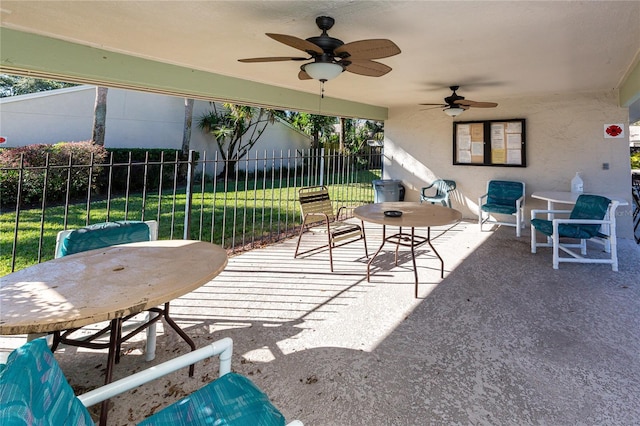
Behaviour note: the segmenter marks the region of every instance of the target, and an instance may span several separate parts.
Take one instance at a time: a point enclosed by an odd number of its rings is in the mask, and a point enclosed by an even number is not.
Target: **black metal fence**
[[[115,163],[112,158],[101,163],[77,164],[51,165],[32,167],[21,162],[16,167],[0,167],[0,179],[15,179],[14,194],[3,194],[0,228],[2,235],[0,239],[0,275],[53,258],[57,233],[62,230],[105,221],[126,220],[158,220],[160,239],[198,239],[221,245],[232,252],[250,249],[296,235],[300,220],[297,192],[300,187],[315,185],[327,185],[335,205],[358,205],[372,202],[374,198],[371,181],[380,177],[381,151],[375,148],[353,155],[346,155],[336,151],[320,150],[262,152],[233,163],[206,152],[197,155],[192,151],[185,160],[176,154],[175,158],[152,161]],[[40,197],[37,201],[23,199],[22,194],[37,181]],[[84,176],[85,188],[72,187],[72,181],[77,183],[78,174]],[[53,189],[63,197],[51,197],[53,176],[56,180]]]

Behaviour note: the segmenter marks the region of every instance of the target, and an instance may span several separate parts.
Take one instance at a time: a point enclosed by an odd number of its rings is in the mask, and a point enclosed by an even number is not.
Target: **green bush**
[[[163,189],[170,189],[173,185],[173,177],[175,172],[176,154],[178,159],[178,185],[184,184],[186,180],[188,157],[173,149],[143,149],[119,148],[117,149],[107,149],[110,155],[108,161],[109,163],[112,155],[114,165],[111,178],[112,190],[116,192],[124,192],[129,182],[129,191],[141,191],[145,183],[145,172],[146,174],[146,185],[148,190],[158,189],[161,175]],[[109,182],[109,168],[105,168],[98,179],[97,187],[100,192],[105,192]],[[160,173],[161,167],[159,163],[163,160],[162,174]],[[145,161],[148,161],[147,166],[145,171]],[[196,152],[196,161],[199,156]],[[128,166],[131,161],[131,167]]]
[[[101,164],[106,157],[107,153],[103,147],[94,145],[89,141],[81,142],[61,142],[54,145],[42,144],[37,144],[16,148],[7,148],[0,150],[0,200],[2,207],[15,207],[17,202],[20,171],[19,170],[21,158],[23,170],[21,193],[21,201],[23,206],[33,205],[42,201],[45,176],[47,180],[46,195],[47,202],[57,202],[64,201],[68,182],[70,198],[77,198],[86,196],[89,177],[89,167],[75,167],[91,165],[91,158],[93,154],[95,164]],[[94,189],[101,168],[94,166],[91,185]],[[71,160],[72,167],[68,168]]]
[[[636,169],[636,170],[640,169],[640,148],[632,148],[631,151],[631,169]]]

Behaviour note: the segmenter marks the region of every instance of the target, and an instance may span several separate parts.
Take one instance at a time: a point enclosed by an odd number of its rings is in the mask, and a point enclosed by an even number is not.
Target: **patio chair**
[[[56,239],[55,258],[61,257],[85,251],[103,248],[119,244],[157,240],[158,234],[158,223],[154,220],[142,222],[138,221],[122,221],[98,223],[81,228],[64,230],[59,232]],[[146,327],[147,336],[145,354],[145,360],[150,361],[155,358],[156,336],[156,328],[155,319],[158,314],[150,309],[144,321],[131,321],[125,322],[123,329],[118,331],[118,339],[116,361],[119,361],[120,344],[137,334],[139,327]],[[111,327],[106,327],[85,339],[70,339],[69,337],[75,330],[54,333],[52,350],[60,343],[82,346],[81,345],[91,346],[91,343],[86,344],[78,342],[90,342],[94,339],[106,335]],[[134,330],[123,338],[122,331]],[[124,322],[132,318],[139,314],[124,317]],[[40,335],[30,335],[30,340]]]
[[[525,183],[519,181],[489,180],[487,183],[487,192],[479,198],[478,205],[478,213],[480,229],[482,232],[484,223],[496,224],[516,227],[516,236],[521,237],[521,230],[525,225],[524,217],[525,197]],[[492,218],[491,214],[507,215],[511,215],[515,216],[515,223],[511,222],[504,222]],[[487,212],[486,219],[483,215]]]
[[[430,204],[440,203],[444,206],[451,208],[450,193],[456,189],[456,182],[452,180],[437,179],[432,184],[421,189],[420,202],[426,201],[432,203]],[[435,194],[426,194],[431,188],[431,191],[435,190]]]
[[[531,210],[531,253],[537,253],[537,247],[553,247],[553,268],[558,270],[560,262],[584,263],[598,263],[611,264],[613,272],[618,270],[615,210],[619,203],[602,196],[581,194],[572,210]],[[607,257],[587,258],[587,241],[592,239],[605,243],[605,253],[608,253]],[[558,214],[569,214],[569,218],[540,219],[535,216],[541,214],[553,215]],[[536,230],[550,238],[551,242],[538,243],[536,237]],[[561,239],[579,240],[579,243],[561,242]],[[571,257],[560,257],[560,250],[569,255]],[[580,253],[572,250],[579,247]]]
[[[303,220],[301,227],[294,257],[296,259],[299,255],[317,251],[328,246],[329,251],[330,265],[331,272],[334,272],[333,263],[333,248],[363,239],[365,255],[368,258],[367,246],[364,228],[364,224],[361,220],[361,225],[348,223],[338,220],[341,216],[341,212],[346,212],[350,207],[340,207],[335,215],[328,191],[327,186],[313,186],[311,187],[304,187],[299,190],[299,198],[301,213]],[[321,233],[326,234],[327,244],[299,253],[300,243],[305,230],[314,233]]]
[[[246,377],[231,372],[231,362],[233,343],[231,338],[221,339],[204,347],[80,395],[76,396],[44,339],[40,338],[26,344],[10,353],[6,365],[0,365],[0,423],[7,425],[27,424],[58,425],[94,425],[87,408],[201,360],[220,355],[219,377],[188,396],[164,408],[142,421],[139,425],[227,425],[285,425],[285,419],[279,410],[270,402],[269,398]],[[290,425],[302,426],[302,422],[294,421]]]

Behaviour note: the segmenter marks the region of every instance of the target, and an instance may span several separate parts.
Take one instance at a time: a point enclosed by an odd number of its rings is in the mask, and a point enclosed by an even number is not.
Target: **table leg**
[[[107,363],[105,374],[105,385],[112,382],[113,368],[117,358],[119,358],[117,353],[120,346],[119,335],[116,331],[121,329],[121,318],[116,318],[111,321],[111,333],[110,335],[108,352]],[[99,422],[99,426],[106,426],[109,406],[109,400],[107,399],[101,403],[101,408]]]
[[[442,258],[431,243],[430,238],[430,226],[426,229],[428,230],[427,235],[427,241],[429,245],[440,261],[441,263],[441,278],[444,278],[444,262]]]
[[[400,239],[399,237],[396,245],[395,256],[395,266],[398,266],[398,255],[400,244]],[[401,236],[402,232],[402,227],[399,227],[399,233]],[[413,234],[412,236],[412,242],[413,240]],[[412,233],[413,231],[414,227],[413,229],[412,227]]]
[[[416,299],[418,296],[418,275],[416,262],[415,257],[414,243],[415,239],[415,229],[413,226],[411,229],[411,242],[410,246],[412,258],[412,260],[414,272],[415,281],[414,296]]]
[[[386,225],[382,225],[382,242],[379,248],[378,249],[369,261],[367,265],[367,282],[370,282],[370,267],[372,263],[376,257],[380,252],[384,246],[386,242]]]
[[[169,315],[169,302],[166,302],[164,308],[164,317],[166,321],[182,338],[190,347],[192,351],[196,350],[196,346],[192,339],[181,329]],[[194,366],[193,364],[189,366],[189,377],[193,377],[194,373]]]

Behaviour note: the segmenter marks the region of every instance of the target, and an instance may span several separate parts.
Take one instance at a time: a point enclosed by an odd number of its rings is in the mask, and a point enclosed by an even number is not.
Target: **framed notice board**
[[[453,122],[453,165],[475,165],[513,167],[526,167],[526,127],[525,119],[510,119],[508,120],[494,120],[459,122]]]

